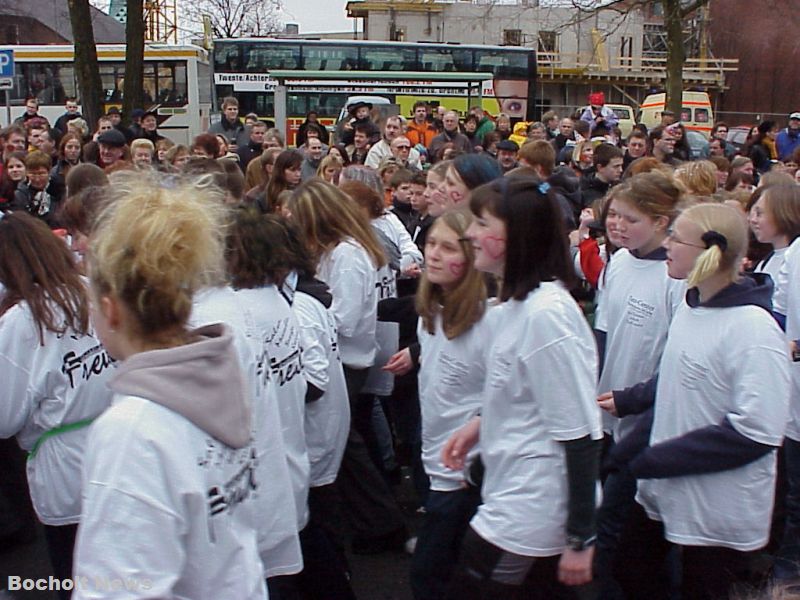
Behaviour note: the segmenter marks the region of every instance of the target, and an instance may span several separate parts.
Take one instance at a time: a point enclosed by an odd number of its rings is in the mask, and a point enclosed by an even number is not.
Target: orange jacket
[[[427,148],[437,134],[436,128],[427,121],[421,125],[417,125],[415,121],[412,119],[407,122],[407,130],[406,134],[412,145],[421,144]]]

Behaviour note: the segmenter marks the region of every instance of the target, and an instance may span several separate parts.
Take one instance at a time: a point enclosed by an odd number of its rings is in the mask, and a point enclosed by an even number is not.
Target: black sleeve
[[[623,390],[613,390],[614,402],[617,410],[617,414],[621,417],[643,413],[654,405],[658,380],[658,373],[649,380],[645,381]]]
[[[754,441],[738,432],[726,417],[721,423],[694,430],[683,435],[649,447],[637,456],[630,464],[630,470],[638,479],[664,478],[711,473],[734,469],[750,463],[775,450],[775,447]]]
[[[626,436],[612,446],[603,466],[605,471],[622,471],[627,469],[632,460],[648,447],[654,416],[654,407],[641,414],[629,417],[634,420],[633,426]]]
[[[598,356],[598,380],[602,373],[602,371],[605,360],[606,340],[607,336],[606,332],[595,329],[593,330],[595,337],[597,346]]]
[[[305,397],[305,402],[306,404],[314,402],[320,399],[323,395],[324,391],[317,387],[313,384],[307,381],[307,391]]]
[[[599,464],[602,445],[602,440],[592,440],[589,435],[579,439],[561,442],[565,448],[568,486],[568,506],[567,531],[568,536],[575,536],[582,540],[588,540],[596,535],[596,484],[599,474]]]
[[[415,368],[419,367],[419,364],[421,348],[419,342],[414,342],[407,347],[410,353],[411,358]]]

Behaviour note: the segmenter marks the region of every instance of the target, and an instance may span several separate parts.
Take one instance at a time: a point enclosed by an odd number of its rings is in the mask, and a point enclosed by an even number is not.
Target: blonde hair
[[[696,161],[684,163],[676,169],[674,174],[676,179],[683,185],[690,194],[705,197],[709,197],[717,191],[717,168],[712,162],[705,160]]]
[[[681,213],[680,219],[685,219],[698,227],[704,236],[711,231],[725,239],[725,248],[714,242],[713,236],[703,242],[708,246],[697,258],[693,268],[687,278],[687,287],[693,287],[719,272],[726,272],[732,282],[737,278],[741,261],[747,251],[748,245],[747,225],[741,212],[731,206],[715,203],[702,203],[689,208]]]
[[[435,318],[441,314],[443,332],[448,339],[454,339],[467,331],[480,320],[485,311],[487,293],[483,274],[473,267],[474,259],[474,250],[470,241],[465,237],[466,231],[474,218],[468,210],[456,209],[447,211],[437,218],[431,230],[431,234],[440,228],[447,227],[457,234],[460,246],[465,259],[465,274],[454,288],[447,293],[440,285],[431,283],[426,274],[422,276],[415,300],[416,309],[422,320],[423,327],[432,335],[435,331]]]
[[[135,151],[139,149],[144,148],[150,151],[152,156],[155,152],[155,147],[152,141],[144,138],[139,138],[134,140],[131,144],[130,151],[132,156],[135,152]]]
[[[584,140],[574,145],[571,158],[574,164],[580,164],[581,155],[585,147],[588,146],[594,149],[594,147],[591,140]]]
[[[224,271],[224,234],[222,225],[225,221],[224,192],[209,183],[210,176],[204,175],[194,180],[166,181],[156,172],[150,174],[121,172],[111,176],[108,191],[113,197],[101,214],[91,242],[90,263],[91,278],[94,289],[100,293],[117,297],[133,316],[133,334],[147,341],[159,340],[166,332],[185,327],[191,312],[193,295],[199,288],[220,282]]]
[[[677,216],[678,205],[683,199],[682,190],[671,176],[660,171],[653,171],[646,173],[641,173],[634,176],[612,189],[611,199],[628,203],[636,209],[652,218],[667,217],[670,222]]]
[[[322,255],[332,250],[340,243],[349,238],[356,240],[368,253],[377,269],[386,264],[386,258],[382,247],[374,233],[367,217],[355,201],[336,187],[320,179],[314,178],[304,183],[293,192],[289,205],[290,212],[304,235],[304,241],[316,262]]]
[[[324,178],[325,169],[332,167],[337,168],[340,172],[343,168],[343,165],[339,157],[332,155],[326,155],[321,161],[317,169],[316,175],[321,178]]]

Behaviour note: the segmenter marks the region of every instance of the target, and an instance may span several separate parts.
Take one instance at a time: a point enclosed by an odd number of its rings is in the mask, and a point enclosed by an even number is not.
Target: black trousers
[[[570,600],[577,598],[575,590],[558,583],[558,567],[560,556],[542,557],[525,557],[509,553],[483,539],[470,527],[464,537],[459,562],[454,573],[446,596],[447,600]],[[507,582],[516,578],[520,583],[512,584]]]
[[[338,478],[336,484],[348,517],[354,536],[363,539],[376,538],[399,530],[405,526],[401,511],[386,481],[375,466],[363,438],[351,421],[351,426]],[[355,369],[345,366],[344,370],[352,414],[357,414],[357,406],[359,393],[367,379],[368,369]]]
[[[675,546],[664,538],[663,523],[649,519],[643,508],[637,503],[632,512],[629,520],[623,529],[614,566],[614,576],[622,588],[626,598],[633,600],[668,600],[671,596],[671,587],[665,564],[667,556]],[[732,586],[738,583],[749,583],[749,553],[721,547],[703,546],[677,546],[681,556],[681,597],[690,600],[710,600],[727,599]]]
[[[72,566],[74,553],[74,549],[78,526],[76,523],[70,525],[55,526],[45,525],[44,529],[49,555],[54,573],[54,577],[61,580],[72,578]],[[58,593],[60,600],[69,600],[72,592],[61,589]]]

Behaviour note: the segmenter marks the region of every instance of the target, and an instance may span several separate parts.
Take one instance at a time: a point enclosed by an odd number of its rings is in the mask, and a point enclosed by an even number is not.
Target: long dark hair
[[[44,222],[21,211],[16,211],[0,219],[0,282],[6,289],[0,301],[0,316],[21,301],[27,303],[39,332],[40,344],[44,346],[44,329],[60,334],[70,331],[83,335],[89,331],[89,316],[87,291],[79,275],[72,255],[63,241],[53,234]]]
[[[570,288],[574,278],[574,268],[570,258],[568,241],[561,211],[548,185],[532,177],[499,178],[474,190],[470,199],[470,209],[479,218],[484,210],[504,221],[506,228],[506,257],[500,299],[505,302],[510,299],[523,300],[544,281],[559,280]]]
[[[285,150],[279,154],[275,160],[271,177],[266,187],[265,192],[267,202],[268,212],[274,212],[278,204],[278,197],[281,192],[291,188],[285,177],[285,169],[297,169],[303,163],[303,156],[298,150]]]

